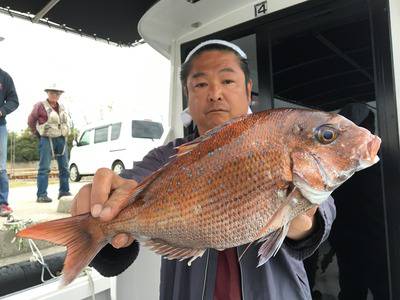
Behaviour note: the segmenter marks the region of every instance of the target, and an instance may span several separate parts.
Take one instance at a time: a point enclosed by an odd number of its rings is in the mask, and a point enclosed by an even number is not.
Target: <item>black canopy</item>
[[[92,1],[86,0],[0,0],[0,7],[4,11],[8,10],[17,11],[25,14],[29,13],[33,15],[32,20],[35,21],[33,16],[40,16],[44,14],[41,22],[46,18],[50,21],[79,32],[84,35],[95,36],[99,38],[108,39],[113,42],[123,45],[130,45],[141,39],[140,35],[137,31],[137,25],[142,15],[158,0],[142,0],[138,1],[132,0],[96,0]]]

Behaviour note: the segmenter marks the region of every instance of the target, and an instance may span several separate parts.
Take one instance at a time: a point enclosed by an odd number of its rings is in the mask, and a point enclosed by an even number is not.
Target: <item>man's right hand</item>
[[[72,216],[91,212],[92,216],[106,222],[111,220],[117,216],[120,211],[128,205],[129,196],[131,196],[134,189],[138,184],[136,181],[122,178],[109,169],[105,168],[101,168],[95,173],[92,184],[88,184],[82,187],[78,193],[74,198],[71,209]],[[128,247],[135,239],[129,234],[121,233],[114,236],[111,243],[116,248]]]

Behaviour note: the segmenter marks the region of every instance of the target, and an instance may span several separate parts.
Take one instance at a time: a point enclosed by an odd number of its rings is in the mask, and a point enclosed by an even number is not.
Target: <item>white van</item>
[[[141,120],[131,119],[126,121],[104,122],[89,126],[84,129],[77,140],[71,150],[69,167],[70,171],[70,180],[75,182],[80,181],[82,176],[93,175],[97,169],[103,167],[110,168],[118,174],[126,168],[132,168],[135,161],[139,161],[152,149],[158,146],[162,145],[168,133],[163,127],[162,123],[149,120]]]

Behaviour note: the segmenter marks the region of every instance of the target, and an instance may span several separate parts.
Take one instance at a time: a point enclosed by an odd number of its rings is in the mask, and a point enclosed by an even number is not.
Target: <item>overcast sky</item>
[[[65,88],[65,92],[60,100],[70,112],[75,125],[79,129],[88,122],[92,122],[102,118],[129,115],[167,119],[168,111],[170,65],[169,61],[146,44],[130,48],[122,48],[81,36],[27,21],[0,13],[0,37],[5,38],[0,43],[0,67],[12,76],[16,87],[20,102],[19,108],[7,117],[8,131],[19,131],[27,127],[26,120],[35,102],[46,100],[46,94],[42,91],[48,84],[55,82]],[[109,110],[110,105],[114,109],[110,114]]]

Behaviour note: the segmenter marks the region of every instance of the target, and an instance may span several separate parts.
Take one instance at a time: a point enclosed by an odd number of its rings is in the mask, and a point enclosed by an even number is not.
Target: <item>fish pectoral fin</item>
[[[288,232],[291,220],[298,215],[313,207],[313,204],[302,195],[301,191],[298,187],[294,187],[287,197],[285,203],[274,216],[268,226],[264,227],[260,233],[264,233],[264,236],[258,240],[259,243],[263,242],[258,252],[259,260],[258,266],[262,265],[278,252]],[[266,234],[271,228],[279,228],[268,234]]]
[[[163,256],[168,259],[177,259],[181,261],[185,259],[192,258],[188,262],[189,267],[193,261],[197,258],[202,256],[207,249],[198,249],[181,247],[172,245],[165,241],[160,239],[151,239],[144,242],[144,245],[150,248],[154,252]]]
[[[268,261],[271,257],[276,255],[276,254],[280,248],[287,234],[289,228],[289,224],[288,223],[266,236],[259,240],[259,242],[263,242],[258,251],[259,262],[257,266],[258,267],[262,265]]]

